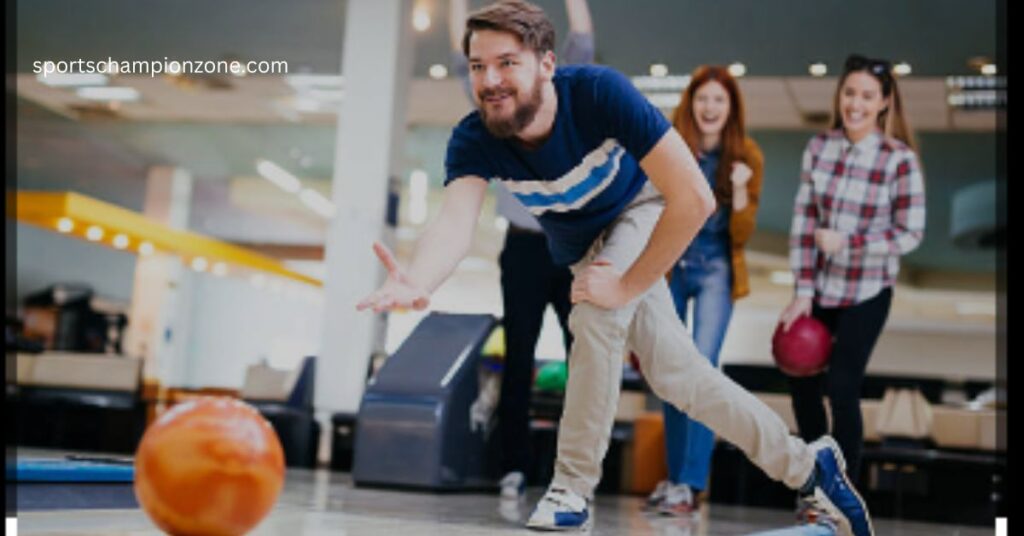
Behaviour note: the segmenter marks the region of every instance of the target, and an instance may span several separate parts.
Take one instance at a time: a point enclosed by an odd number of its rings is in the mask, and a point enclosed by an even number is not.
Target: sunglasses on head
[[[862,70],[866,70],[878,77],[891,77],[891,63],[885,60],[872,59],[859,55],[852,55],[847,58],[845,65],[845,71],[850,72]]]

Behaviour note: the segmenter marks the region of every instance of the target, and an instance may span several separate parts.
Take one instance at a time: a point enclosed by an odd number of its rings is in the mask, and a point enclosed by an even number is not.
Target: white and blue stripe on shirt
[[[564,212],[579,209],[607,188],[614,181],[619,169],[621,159],[626,150],[614,138],[609,138],[583,158],[581,163],[556,180],[517,180],[499,179],[533,215],[539,216],[549,211]]]

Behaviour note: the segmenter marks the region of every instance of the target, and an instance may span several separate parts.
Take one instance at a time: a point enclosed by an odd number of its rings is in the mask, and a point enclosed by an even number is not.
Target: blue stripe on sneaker
[[[578,527],[583,525],[586,521],[588,517],[588,512],[585,510],[581,512],[558,512],[554,513],[555,526],[562,527]]]

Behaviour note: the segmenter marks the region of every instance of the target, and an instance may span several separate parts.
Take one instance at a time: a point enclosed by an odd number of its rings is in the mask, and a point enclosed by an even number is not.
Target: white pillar
[[[158,252],[152,256],[138,255],[136,264],[128,328],[125,340],[125,350],[128,355],[144,358],[144,376],[158,379],[163,386],[180,384],[184,376],[189,326],[187,315],[191,283],[188,271],[184,270],[178,257]],[[143,212],[148,218],[172,227],[183,229],[187,227],[191,202],[193,180],[188,170],[172,167],[158,166],[149,169]]]
[[[371,249],[373,240],[387,240],[385,217],[389,178],[398,174],[405,128],[405,111],[412,61],[410,2],[402,0],[350,0],[347,5],[342,64],[345,93],[339,116],[332,194],[338,212],[328,228],[325,251],[326,277],[323,335],[317,370],[316,407],[322,418],[332,412],[356,412],[362,395],[371,354],[383,346],[383,315],[355,311],[355,304],[383,281],[383,271]]]

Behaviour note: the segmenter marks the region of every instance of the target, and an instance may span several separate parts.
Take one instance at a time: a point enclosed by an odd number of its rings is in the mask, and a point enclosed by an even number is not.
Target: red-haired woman
[[[670,285],[679,317],[692,328],[693,337],[699,352],[717,366],[719,354],[732,314],[733,302],[750,293],[743,247],[754,230],[762,181],[763,159],[761,151],[745,131],[743,101],[737,83],[724,67],[702,66],[695,70],[674,114],[673,123],[698,159],[699,165],[716,196],[719,208],[707,221],[671,272]],[[669,469],[668,480],[661,482],[648,499],[647,507],[668,514],[686,514],[693,510],[695,494],[706,487],[715,435],[706,427],[670,404],[663,405],[667,454]],[[693,318],[687,318],[687,304],[693,300]]]

